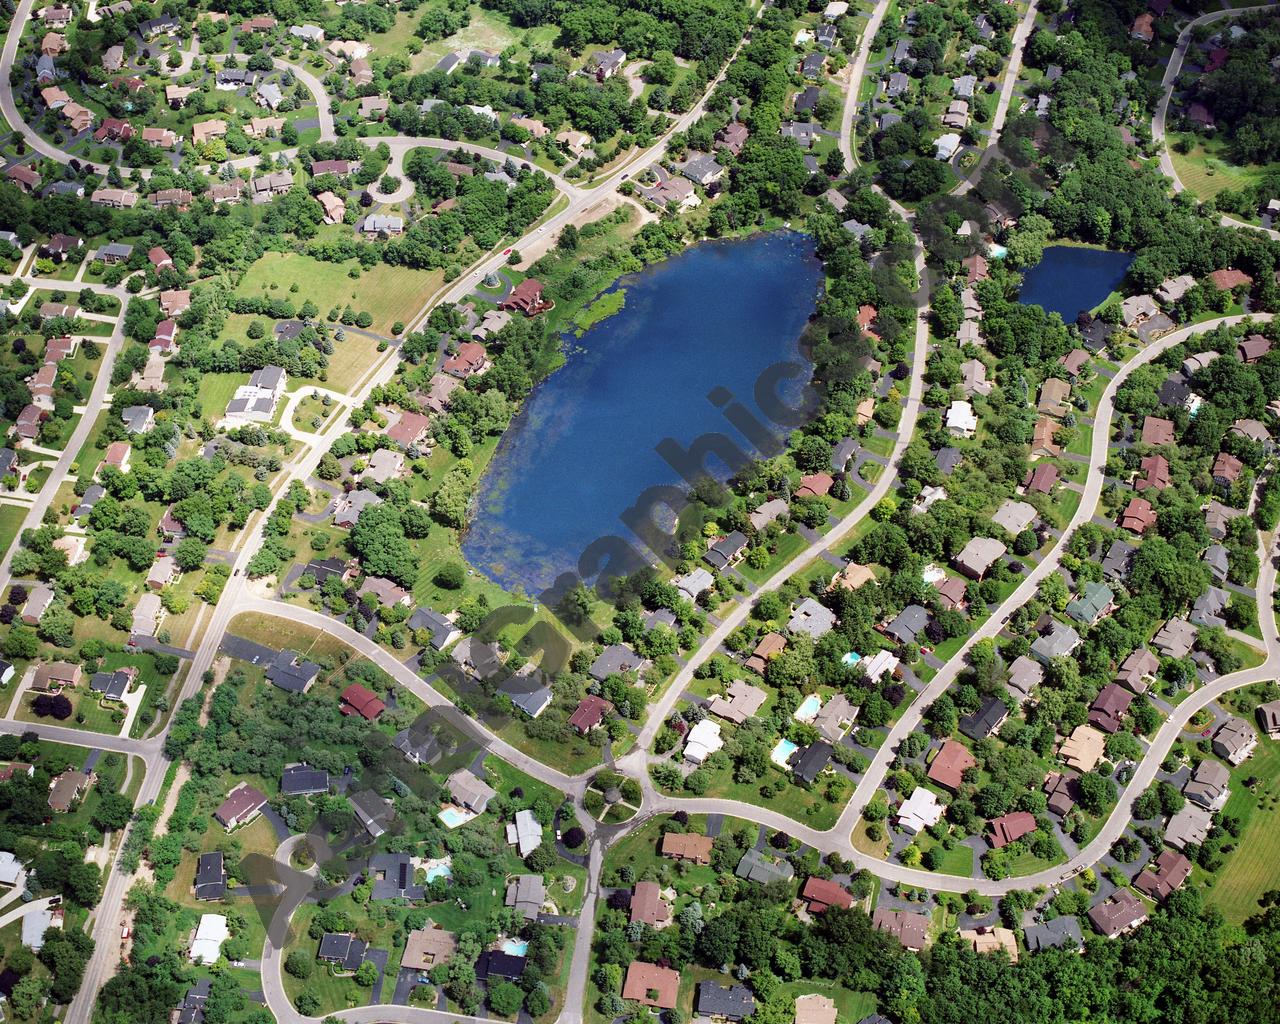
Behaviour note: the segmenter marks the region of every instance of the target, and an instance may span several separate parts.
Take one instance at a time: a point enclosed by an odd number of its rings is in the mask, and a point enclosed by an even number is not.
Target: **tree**
[[[571,849],[578,849],[584,843],[586,836],[585,831],[579,826],[576,825],[571,827],[563,833],[562,840],[565,846]]]
[[[98,805],[94,810],[91,820],[95,826],[103,831],[116,831],[124,827],[132,816],[133,811],[131,802],[124,795],[117,793],[108,793],[103,797]]]
[[[26,1019],[33,1018],[45,999],[48,993],[46,980],[29,976],[17,982],[9,998],[13,1012],[19,1019]]]
[[[465,571],[462,566],[457,563],[450,562],[443,565],[437,572],[435,576],[435,582],[443,588],[451,590],[461,589],[465,581]]]
[[[5,640],[4,653],[7,658],[28,660],[35,657],[39,649],[39,639],[34,630],[24,625],[14,624]]]
[[[39,694],[32,700],[32,710],[39,717],[52,717],[58,720],[64,720],[70,717],[73,711],[71,700],[62,694]]]
[[[305,980],[312,975],[315,963],[313,958],[303,950],[297,949],[289,954],[285,962],[285,970],[294,977]]]
[[[370,988],[374,985],[378,977],[378,971],[376,965],[371,962],[366,960],[360,966],[355,973],[354,980],[363,987]]]
[[[491,986],[488,991],[488,1004],[495,1013],[505,1017],[513,1016],[519,1011],[524,999],[524,994],[519,987],[507,980]]]
[[[207,545],[197,537],[186,537],[175,546],[173,554],[178,568],[184,572],[194,571],[203,565],[207,551]]]

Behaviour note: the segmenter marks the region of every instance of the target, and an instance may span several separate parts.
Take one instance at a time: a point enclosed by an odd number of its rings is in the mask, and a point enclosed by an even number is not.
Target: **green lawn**
[[[1212,199],[1226,189],[1239,190],[1256,184],[1271,168],[1256,166],[1241,167],[1230,163],[1226,155],[1224,141],[1192,135],[1181,135],[1169,137],[1169,150],[1175,170],[1186,189],[1202,200]],[[1189,154],[1180,154],[1172,143],[1175,138],[1183,138],[1196,143]]]
[[[290,297],[298,306],[309,297],[326,313],[329,308],[350,305],[358,312],[366,311],[373,317],[372,332],[388,336],[395,321],[408,323],[443,282],[442,272],[428,272],[381,264],[351,279],[348,272],[360,265],[354,260],[340,264],[319,261],[309,256],[291,253],[268,253],[251,266],[235,292],[242,296]]]
[[[1263,892],[1276,887],[1276,866],[1280,861],[1280,743],[1262,738],[1254,755],[1239,768],[1232,771],[1231,794],[1223,813],[1239,817],[1244,826],[1236,847],[1213,882],[1209,897],[1221,910],[1228,921],[1237,925],[1258,910],[1257,899]],[[1244,780],[1254,775],[1261,780],[1252,792],[1244,786]]]
[[[0,505],[0,555],[7,550],[16,537],[28,512],[25,506],[5,503]]]
[[[825,980],[800,980],[779,985],[779,991],[793,998],[802,995],[813,993],[825,995],[833,1000],[836,1005],[838,1024],[853,1024],[876,1012],[877,1002],[874,993],[851,991]]]

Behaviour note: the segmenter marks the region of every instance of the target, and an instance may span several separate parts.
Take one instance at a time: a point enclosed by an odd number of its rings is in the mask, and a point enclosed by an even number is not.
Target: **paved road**
[[[1152,138],[1158,147],[1161,171],[1172,180],[1174,192],[1181,192],[1185,190],[1172,160],[1166,138],[1166,124],[1173,91],[1195,31],[1199,27],[1227,18],[1233,18],[1252,11],[1266,10],[1274,4],[1234,8],[1229,7],[1208,13],[1188,23],[1179,34],[1167,65],[1161,84],[1162,96],[1152,122]],[[1262,232],[1272,239],[1280,239],[1280,231],[1246,223],[1223,213],[1220,220],[1221,225]]]

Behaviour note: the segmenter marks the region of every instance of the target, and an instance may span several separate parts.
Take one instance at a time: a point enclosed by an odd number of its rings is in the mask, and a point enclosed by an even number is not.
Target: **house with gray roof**
[[[1047,633],[1039,636],[1031,643],[1030,652],[1033,657],[1045,664],[1057,657],[1068,657],[1081,643],[1081,637],[1071,626],[1055,621]]]
[[[762,885],[775,881],[788,881],[794,877],[794,869],[790,862],[784,859],[777,859],[752,847],[744,853],[735,870],[736,876]]]
[[[266,678],[279,688],[291,693],[306,693],[317,677],[320,669],[318,664],[302,659],[298,653],[292,650],[281,650],[266,671]]]
[[[750,989],[740,984],[723,986],[712,980],[705,980],[698,983],[696,1011],[701,1015],[719,1020],[740,1021],[754,1013],[756,1008],[755,999]]]
[[[930,618],[927,609],[919,605],[909,605],[884,627],[884,632],[895,639],[900,643],[915,643],[929,624]]]
[[[894,72],[888,76],[885,89],[887,98],[896,98],[901,96],[908,92],[910,87],[910,80],[908,76],[901,72]]]
[[[735,561],[740,556],[747,546],[747,537],[739,531],[733,531],[707,549],[703,559],[715,569],[724,569]]]
[[[1111,579],[1122,580],[1128,576],[1136,549],[1122,540],[1114,540],[1109,547],[1101,563],[1104,575]]]
[[[956,98],[964,100],[969,100],[973,98],[977,83],[977,77],[971,74],[966,74],[952,80],[952,93]]]
[[[1195,599],[1188,617],[1192,624],[1202,627],[1225,627],[1226,623],[1224,615],[1230,596],[1227,591],[1211,585],[1205,593]]]
[[[121,417],[128,434],[139,434],[148,431],[154,423],[154,413],[150,406],[137,405],[127,407],[121,412]]]
[[[1020,655],[1009,667],[1009,685],[1021,701],[1030,697],[1032,688],[1043,681],[1043,667],[1039,662],[1025,655]]]
[[[514,876],[507,886],[504,903],[507,907],[516,909],[527,921],[536,921],[546,900],[546,889],[543,877],[539,874],[521,874]]]
[[[461,637],[461,632],[457,626],[436,610],[423,607],[415,609],[406,623],[413,631],[424,629],[430,632],[430,646],[436,651],[442,650]]]
[[[605,648],[592,664],[588,671],[590,676],[599,682],[604,682],[609,676],[638,670],[647,662],[643,657],[624,644],[614,644]]]
[[[1226,580],[1229,569],[1228,551],[1223,545],[1215,543],[1209,546],[1203,555],[1202,560],[1213,576],[1219,583]]]
[[[1219,810],[1225,803],[1229,795],[1230,771],[1220,762],[1211,758],[1206,758],[1199,763],[1183,788],[1184,796],[1190,801],[1211,811]]]
[[[797,605],[790,618],[788,625],[788,633],[805,633],[816,641],[834,628],[837,622],[836,615],[812,597],[807,597]]]
[[[1074,916],[1061,916],[1047,922],[1027,926],[1024,930],[1024,940],[1029,951],[1037,952],[1051,948],[1061,948],[1079,951],[1083,950],[1084,941],[1078,918]]]
[[[717,183],[723,175],[724,169],[713,156],[706,154],[694,154],[681,169],[681,174],[692,182],[705,188]]]
[[[1167,621],[1155,635],[1151,643],[1162,656],[1173,658],[1182,658],[1187,656],[1194,646],[1198,637],[1198,630],[1185,619],[1175,618]]]

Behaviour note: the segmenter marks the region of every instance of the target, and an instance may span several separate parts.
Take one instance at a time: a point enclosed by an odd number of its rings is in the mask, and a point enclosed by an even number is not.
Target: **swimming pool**
[[[501,945],[501,951],[507,954],[515,956],[525,956],[527,952],[529,943],[525,940],[513,939],[505,939]]]
[[[771,753],[770,757],[771,761],[785,770],[789,768],[788,761],[790,757],[797,749],[797,744],[787,739],[782,739],[776,744]]]
[[[852,651],[845,654],[841,659],[844,666],[851,666],[855,665],[862,660],[861,654]]]
[[[436,861],[428,866],[425,875],[426,880],[428,884],[442,878],[447,879],[452,877],[451,867],[449,863],[442,861]]]
[[[797,720],[803,722],[811,722],[816,717],[822,706],[822,700],[817,694],[809,694],[802,702],[794,713],[793,717]]]
[[[438,817],[448,828],[452,829],[461,826],[470,820],[475,816],[456,806],[449,806],[444,808],[439,812]]]
[[[992,258],[1002,260],[1007,257],[1008,252],[1007,247],[996,243],[991,243],[988,247],[988,253]]]

